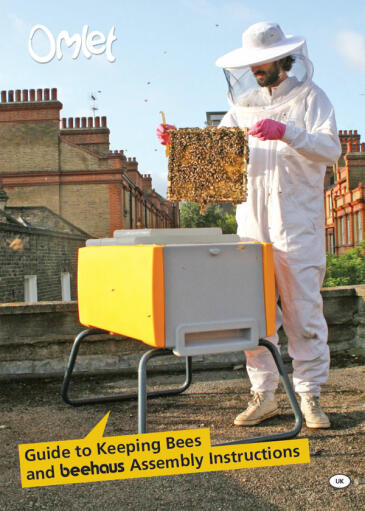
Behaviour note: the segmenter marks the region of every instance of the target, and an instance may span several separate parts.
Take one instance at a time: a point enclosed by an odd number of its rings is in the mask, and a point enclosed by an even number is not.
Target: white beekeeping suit
[[[327,326],[324,318],[320,288],[324,277],[326,260],[325,252],[323,187],[326,165],[337,162],[341,152],[333,108],[325,93],[312,82],[312,65],[306,55],[306,44],[303,38],[284,35],[278,25],[265,22],[254,25],[243,34],[243,46],[219,59],[216,64],[224,69],[229,86],[230,109],[221,122],[221,126],[250,128],[258,121],[265,119],[279,121],[286,126],[282,140],[263,140],[249,136],[248,201],[237,207],[238,234],[243,238],[273,243],[277,289],[281,299],[283,325],[288,338],[289,353],[293,360],[295,391],[319,396],[321,384],[327,381],[329,369],[329,350],[327,344]],[[275,391],[279,378],[271,356],[264,347],[246,352],[247,368],[252,385],[252,392]],[[295,61],[286,78],[276,87],[259,86],[251,70],[251,66],[276,61],[290,55]],[[277,325],[281,323],[281,314],[278,310]],[[270,339],[277,344],[277,334]]]

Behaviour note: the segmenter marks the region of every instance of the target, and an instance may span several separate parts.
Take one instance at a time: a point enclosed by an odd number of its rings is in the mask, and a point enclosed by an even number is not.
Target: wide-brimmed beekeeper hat
[[[219,58],[216,62],[217,66],[223,68],[236,68],[253,65],[267,63],[273,61],[278,60],[294,53],[305,44],[305,39],[299,36],[285,35],[280,27],[277,23],[265,22],[260,22],[249,27],[242,35],[242,47],[232,51]]]

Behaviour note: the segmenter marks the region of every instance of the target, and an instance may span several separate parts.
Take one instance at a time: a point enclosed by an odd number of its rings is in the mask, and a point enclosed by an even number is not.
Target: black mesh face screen
[[[238,68],[225,68],[223,69],[228,85],[228,97],[230,102],[234,105],[249,107],[259,107],[272,104],[290,100],[298,94],[311,80],[313,72],[313,68],[312,64],[308,58],[301,54],[297,54],[290,56],[294,59],[290,69],[284,70],[291,83],[290,92],[289,91],[281,98],[276,97],[273,101],[265,99],[266,95],[263,91],[267,85],[260,86],[255,76],[251,70],[250,66],[245,66]]]
[[[245,68],[231,69],[224,69],[224,73],[227,81],[228,87],[228,94],[230,99],[234,104],[238,103],[239,98],[243,96],[252,90],[258,87],[256,80],[254,76],[249,67],[243,67]]]

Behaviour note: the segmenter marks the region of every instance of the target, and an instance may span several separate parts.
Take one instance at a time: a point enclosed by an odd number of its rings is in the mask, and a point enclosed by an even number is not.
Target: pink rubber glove
[[[170,135],[169,130],[174,130],[177,128],[173,125],[167,124],[159,124],[156,130],[156,133],[157,137],[162,145],[166,145],[170,143]]]
[[[254,136],[262,140],[281,140],[285,134],[286,125],[280,122],[269,119],[266,119],[259,121],[252,126],[248,132],[249,135]]]

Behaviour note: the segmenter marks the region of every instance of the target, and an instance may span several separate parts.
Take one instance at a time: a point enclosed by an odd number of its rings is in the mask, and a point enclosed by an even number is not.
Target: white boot
[[[267,419],[280,414],[275,396],[272,392],[251,392],[254,397],[250,400],[246,409],[235,418],[234,424],[238,426],[250,426],[258,424]]]
[[[315,396],[311,394],[307,394],[303,393],[301,396],[301,410],[305,420],[308,428],[330,428],[330,422],[328,417],[323,411],[320,406],[319,400],[319,396]]]

